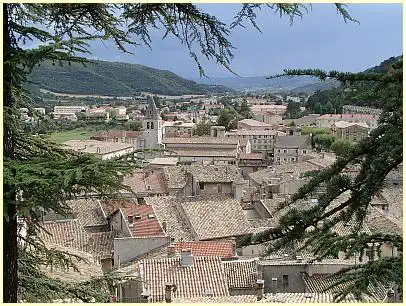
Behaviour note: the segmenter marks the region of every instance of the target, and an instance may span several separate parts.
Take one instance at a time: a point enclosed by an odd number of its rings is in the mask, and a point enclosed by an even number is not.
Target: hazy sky
[[[360,24],[350,22],[346,24],[336,10],[333,4],[314,4],[312,10],[301,19],[297,17],[291,27],[288,17],[280,18],[278,14],[264,10],[258,14],[257,22],[262,30],[262,34],[249,25],[245,29],[239,28],[231,32],[230,40],[236,48],[231,66],[233,70],[242,76],[262,76],[281,72],[285,68],[319,68],[329,70],[333,69],[343,71],[359,71],[375,65],[387,58],[402,54],[402,4],[350,4],[348,8],[352,16],[358,20]],[[180,45],[179,41],[173,37],[162,40],[163,32],[156,31],[152,33],[152,51],[147,47],[137,47],[132,55],[124,54],[118,51],[109,43],[95,43],[92,48],[93,56],[102,60],[127,62],[141,64],[161,69],[169,70],[187,78],[198,78],[199,74],[196,65],[189,55],[186,48]],[[199,4],[201,8],[216,16],[225,23],[231,23],[240,4]],[[222,77],[233,76],[226,69],[213,62],[209,63],[202,60],[208,77]]]

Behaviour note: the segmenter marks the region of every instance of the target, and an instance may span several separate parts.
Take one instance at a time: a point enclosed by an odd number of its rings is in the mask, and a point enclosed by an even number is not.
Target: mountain
[[[185,79],[169,71],[156,69],[141,65],[117,62],[95,61],[91,61],[85,65],[77,63],[59,65],[54,65],[50,62],[45,62],[34,69],[31,75],[31,79],[35,87],[59,93],[82,94],[120,96],[128,96],[140,92],[150,92],[156,94],[173,95],[196,94],[203,94],[229,92],[234,90],[220,85],[199,84],[193,81]]]
[[[335,82],[324,82],[312,77],[308,76],[288,77],[284,77],[272,79],[266,79],[266,75],[262,77],[239,77],[217,78],[203,79],[195,80],[207,84],[219,84],[240,91],[275,91],[273,92],[282,91],[299,91],[298,89],[302,88],[304,92],[313,92],[319,89],[326,89],[335,86]]]
[[[391,57],[387,59],[382,62],[377,66],[375,66],[364,71],[367,72],[383,72],[388,71],[388,67],[392,64],[396,62],[401,59],[402,59],[403,56],[401,55],[399,56]]]

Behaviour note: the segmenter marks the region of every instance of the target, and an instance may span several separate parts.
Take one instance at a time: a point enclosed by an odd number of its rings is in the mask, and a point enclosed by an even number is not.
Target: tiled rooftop
[[[94,257],[89,253],[76,250],[69,248],[63,247],[59,245],[47,244],[47,248],[54,248],[61,251],[74,255],[79,256],[86,261],[76,259],[75,257],[72,257],[72,260],[80,272],[74,270],[73,268],[65,269],[47,266],[42,266],[41,269],[48,276],[52,278],[57,278],[63,281],[73,283],[88,281],[93,277],[100,277],[103,275],[101,265],[95,262]]]
[[[394,218],[390,215],[375,207],[371,207],[368,216],[367,215],[366,223],[371,231],[374,233],[380,233],[396,235],[403,235],[402,224],[401,222]]]
[[[164,175],[162,170],[158,169],[150,170],[142,169],[138,169],[134,171],[129,175],[125,176],[123,180],[123,184],[130,187],[133,192],[137,195],[142,194],[146,195],[147,194],[166,194],[167,192]]]
[[[208,196],[191,199],[187,198],[182,201],[181,205],[189,221],[199,240],[207,240],[217,238],[221,238],[244,235],[250,233],[250,227],[248,222],[245,217],[240,204],[238,201],[227,197],[213,196]]]
[[[152,302],[163,301],[165,296],[165,284],[169,283],[177,285],[177,290],[173,293],[175,298],[192,298],[206,296],[210,290],[214,297],[225,296],[229,295],[225,270],[219,257],[193,257],[193,267],[182,267],[180,264],[180,257],[175,258],[153,259],[147,259],[143,261],[143,278],[146,288],[151,294]]]
[[[271,125],[257,120],[251,119],[245,119],[241,120],[237,123],[242,123],[250,126],[259,127],[270,127]]]
[[[243,181],[243,177],[238,171],[236,166],[232,165],[192,165],[185,168],[188,172],[192,174],[194,179],[198,182],[213,182],[217,183],[222,182],[239,182]]]
[[[291,148],[295,149],[296,148],[311,149],[311,140],[309,135],[290,135],[288,136],[278,136],[276,139],[275,144],[275,148],[284,148],[288,149]]]
[[[233,296],[213,297],[206,297],[184,298],[177,298],[172,301],[175,303],[253,303],[257,302],[257,297],[254,295],[231,295]]]
[[[103,209],[107,215],[113,214],[120,209],[122,212],[133,237],[148,237],[163,236],[165,235],[158,220],[157,219],[154,210],[152,206],[147,204],[139,204],[134,201],[130,200],[107,200],[102,202]],[[129,216],[133,216],[133,223],[129,225],[128,218]]]
[[[161,223],[166,221],[167,227],[166,234],[177,241],[191,241],[195,240],[195,237],[191,230],[184,220],[180,217],[178,207],[178,202],[176,198],[171,196],[167,196],[165,197],[151,197],[145,198],[147,204],[149,204],[153,206],[156,215],[158,219]]]
[[[315,293],[319,293],[324,292],[333,294],[336,290],[345,288],[346,285],[344,284],[337,286],[327,291],[324,290],[335,283],[339,280],[339,277],[333,274],[314,274],[310,276],[306,273],[302,273],[302,278],[305,284],[307,292]],[[387,294],[387,290],[383,284],[380,284],[376,286],[372,286],[371,283],[368,287],[373,297],[372,298],[378,301],[383,301]],[[367,296],[364,297],[368,300]]]
[[[269,135],[277,135],[277,131],[275,130],[252,130],[240,129],[238,130],[234,130],[226,132],[226,137],[235,136],[246,136]]]
[[[212,137],[204,136],[206,137],[202,137],[180,138],[163,138],[163,143],[166,144],[220,144],[238,145],[238,139],[231,138],[217,137]]]
[[[69,220],[44,222],[42,225],[43,227],[49,234],[44,231],[39,231],[39,236],[44,242],[49,243],[68,248],[80,251],[89,251],[89,238],[85,230],[81,224],[75,219]]]
[[[354,119],[360,119],[373,120],[377,120],[378,118],[378,117],[374,115],[364,114],[324,114],[316,119],[316,120],[331,119],[341,119],[345,120]]]
[[[258,269],[259,259],[250,259],[248,260],[241,260],[223,261],[227,277],[228,285],[229,289],[247,289],[252,288],[256,285],[256,281],[260,278]]]
[[[353,126],[359,126],[365,128],[369,128],[367,124],[363,122],[358,123],[354,122],[343,121],[339,121],[334,123],[335,127],[340,128],[345,128]]]
[[[113,247],[114,243],[114,239],[116,236],[115,232],[110,231],[108,232],[100,232],[92,233],[90,234],[89,243],[90,247],[95,258],[98,259],[111,258],[112,256]]]
[[[178,242],[174,245],[174,249],[177,254],[181,254],[182,249],[190,249],[194,256],[215,256],[223,258],[231,258],[234,256],[233,251],[233,243],[230,239],[225,241],[202,241],[182,242]]]
[[[72,208],[73,213],[83,227],[105,225],[107,225],[107,222],[100,208],[99,200],[90,198],[91,199],[79,199],[68,201],[68,205]]]
[[[187,150],[183,149],[171,148],[171,152],[167,152],[168,157],[169,156],[190,157],[226,157],[231,158],[236,157],[237,151],[236,149],[232,148],[225,148],[216,150],[198,149],[193,149]]]
[[[323,293],[277,293],[275,294],[266,294],[263,300],[259,301],[266,303],[334,303],[334,298],[333,294]],[[345,303],[352,302],[357,302],[356,298],[351,297],[347,297],[346,299],[341,302]]]

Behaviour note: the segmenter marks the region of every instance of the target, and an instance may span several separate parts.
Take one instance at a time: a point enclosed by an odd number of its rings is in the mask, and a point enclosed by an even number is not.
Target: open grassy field
[[[82,140],[89,139],[91,135],[95,133],[94,131],[88,128],[80,128],[69,131],[60,132],[52,133],[49,137],[49,139],[57,143],[62,143],[69,140]]]

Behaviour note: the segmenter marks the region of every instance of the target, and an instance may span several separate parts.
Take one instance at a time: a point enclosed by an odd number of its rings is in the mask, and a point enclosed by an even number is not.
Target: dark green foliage
[[[317,70],[287,70],[284,75],[313,75],[323,79],[327,77],[335,78],[349,86],[356,86],[362,82],[371,101],[379,101],[383,112],[379,120],[379,126],[370,133],[369,137],[340,151],[336,162],[329,167],[312,174],[310,180],[287,202],[280,205],[280,209],[284,208],[288,211],[280,218],[278,226],[257,234],[249,236],[241,240],[240,245],[268,243],[268,251],[276,250],[282,246],[293,241],[302,241],[302,248],[310,249],[318,260],[341,251],[349,255],[366,252],[373,258],[376,254],[377,259],[354,266],[340,272],[341,279],[331,287],[336,289],[336,298],[341,299],[351,293],[360,298],[362,293],[368,293],[368,284],[374,284],[379,281],[402,288],[402,257],[390,258],[381,258],[376,246],[386,241],[399,249],[403,250],[403,240],[401,236],[382,233],[369,234],[361,231],[371,199],[382,187],[386,175],[403,161],[403,145],[402,138],[403,118],[403,61],[399,60],[391,65],[387,71],[381,72],[348,73],[328,72]],[[301,199],[308,200],[312,198],[318,198],[318,204],[300,211],[291,204]],[[332,230],[333,226],[341,222],[347,224],[350,234],[339,236]],[[358,167],[359,171],[354,178],[342,172],[348,167]],[[326,191],[320,194],[316,193],[317,188],[325,185]],[[338,198],[343,199],[335,205],[331,202]],[[344,288],[336,287],[339,283],[345,284]]]
[[[302,115],[302,113],[300,109],[300,104],[296,102],[292,101],[289,101],[286,111],[285,116],[286,114],[287,119],[296,119],[301,117]]]
[[[210,129],[212,125],[210,122],[207,122],[203,120],[196,124],[196,126],[193,131],[193,135],[200,136],[210,135]]]
[[[339,154],[341,155],[350,150],[354,143],[346,139],[336,139],[332,138],[333,142],[331,142],[329,147],[331,151],[335,153],[335,154]]]
[[[107,4],[103,3],[35,4],[3,3],[3,120],[3,158],[4,164],[3,197],[3,296],[4,302],[17,302],[20,298],[29,301],[52,301],[56,298],[76,298],[83,301],[105,301],[106,277],[77,286],[55,279],[51,279],[41,272],[40,266],[51,261],[63,268],[74,265],[69,255],[34,244],[27,248],[18,245],[18,231],[17,216],[24,217],[27,223],[29,233],[35,233],[39,226],[35,212],[40,208],[51,209],[62,214],[70,213],[65,200],[84,192],[93,192],[102,196],[115,196],[121,187],[121,178],[132,166],[122,161],[102,162],[89,156],[68,152],[50,142],[23,133],[17,108],[29,106],[32,101],[22,87],[32,70],[40,64],[46,62],[59,65],[89,62],[80,56],[88,54],[88,42],[92,40],[113,40],[117,48],[124,52],[129,52],[129,48],[143,44],[149,46],[151,41],[149,29],[164,29],[165,35],[173,35],[186,46],[203,76],[204,71],[194,50],[199,50],[204,58],[215,61],[229,70],[233,47],[227,38],[230,32],[229,27],[216,18],[198,9],[195,5],[179,3],[167,4]],[[291,18],[302,15],[303,5],[291,4],[276,4],[268,7]],[[260,9],[262,5],[244,5],[233,26],[241,25],[247,17],[252,23],[254,10]],[[337,4],[337,8],[345,20],[351,20],[344,6]],[[38,47],[27,48],[27,43],[32,40],[38,43]]]
[[[332,135],[326,134],[317,134],[312,137],[312,143],[314,143],[314,146],[320,149],[329,150],[331,149],[331,145],[335,142],[336,142],[336,137]],[[335,151],[333,150],[333,152],[337,152]]]
[[[45,62],[35,68],[30,76],[32,82],[39,88],[45,89],[52,92],[72,94],[107,95],[112,96],[129,96],[133,95],[137,92],[149,92],[157,94],[174,95],[220,93],[234,91],[223,86],[212,86],[200,84],[193,81],[187,80],[169,71],[156,69],[141,65],[115,62],[95,61],[91,61],[84,66],[78,63],[72,63],[70,66],[66,65],[62,66],[54,65],[50,62]]]
[[[237,128],[237,124],[239,120],[244,119],[232,108],[225,108],[220,111],[219,119],[218,117],[217,125],[225,127],[227,131],[232,130]]]

